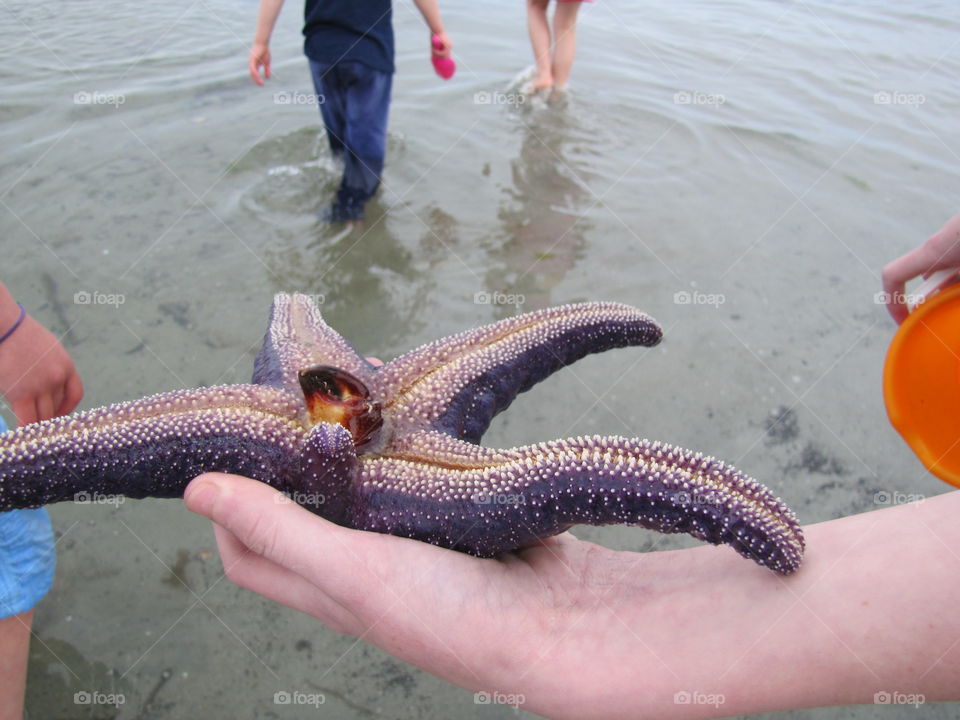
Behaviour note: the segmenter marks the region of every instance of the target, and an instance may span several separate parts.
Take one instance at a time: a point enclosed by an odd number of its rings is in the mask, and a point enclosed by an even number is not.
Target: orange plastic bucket
[[[938,293],[918,306],[900,326],[891,343],[885,361],[883,387],[887,411],[891,423],[931,473],[956,487],[960,487],[960,285],[956,285]]]

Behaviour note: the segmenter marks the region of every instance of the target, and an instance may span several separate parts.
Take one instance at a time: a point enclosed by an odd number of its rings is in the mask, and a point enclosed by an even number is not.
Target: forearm
[[[254,45],[268,45],[278,17],[283,5],[284,0],[261,0],[258,12],[258,16],[254,39]]]
[[[953,492],[921,502],[806,527],[808,550],[804,565],[794,576],[784,577],[761,571],[720,547],[646,555],[617,554],[619,568],[600,571],[552,634],[559,642],[524,669],[527,709],[554,717],[708,717],[824,705],[873,703],[876,692],[914,694],[928,701],[960,699],[960,621],[954,607],[960,588],[960,528],[954,520],[960,510],[960,493]]]
[[[960,622],[955,611],[955,599],[960,591],[960,531],[955,520],[960,508],[960,493],[952,492],[923,501],[825,523],[808,528],[808,565],[800,571],[795,588],[789,579],[784,586],[789,592],[785,614],[747,656],[746,665],[738,672],[734,692],[753,701],[744,711],[823,705],[873,703],[876,693],[901,693],[919,695],[929,701],[960,700],[960,647],[953,647],[960,634]],[[757,681],[776,666],[776,674],[757,691]]]
[[[444,34],[444,29],[440,12],[437,0],[413,0],[432,34]]]

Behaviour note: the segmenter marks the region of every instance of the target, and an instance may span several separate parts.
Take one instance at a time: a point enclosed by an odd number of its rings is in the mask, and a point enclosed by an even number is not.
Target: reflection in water
[[[237,183],[243,182],[240,178],[245,175],[249,176],[242,199],[242,208],[248,214],[249,223],[266,223],[275,228],[290,228],[292,219],[312,216],[322,204],[321,199],[337,188],[340,170],[324,145],[325,137],[312,126],[308,126],[287,134],[263,140],[252,147],[227,170]]]
[[[436,206],[420,211],[420,218],[427,226],[418,241],[404,243],[390,230],[389,211],[377,197],[367,205],[367,223],[362,227],[338,227],[318,222],[311,240],[306,237],[279,242],[264,253],[278,292],[301,292],[322,298],[320,306],[326,321],[346,336],[362,350],[385,353],[407,349],[408,337],[424,327],[424,310],[434,305],[428,297],[435,287],[434,269],[446,260],[448,252],[455,246],[456,220]]]
[[[423,326],[422,311],[431,305],[429,294],[437,287],[435,272],[456,247],[457,221],[434,204],[423,207],[389,207],[382,192],[368,203],[365,224],[353,227],[329,224],[317,218],[320,198],[330,194],[339,182],[339,169],[330,155],[324,136],[313,126],[258,143],[230,170],[234,176],[249,175],[242,198],[243,229],[269,269],[269,278],[275,292],[301,292],[315,297],[328,323],[360,346],[379,353],[406,349],[408,336]],[[395,232],[393,226],[409,221],[422,230],[419,239]]]
[[[591,193],[584,185],[586,171],[583,166],[566,155],[570,145],[583,140],[574,119],[562,101],[547,107],[537,107],[525,112],[521,110],[516,113],[525,130],[519,155],[512,163],[513,187],[509,189],[498,215],[501,224],[499,246],[493,251],[486,285],[492,292],[524,296],[523,311],[534,310],[552,305],[551,291],[584,255],[585,232],[590,226],[582,214],[593,203]],[[498,315],[509,315],[515,310],[512,306],[500,305]]]

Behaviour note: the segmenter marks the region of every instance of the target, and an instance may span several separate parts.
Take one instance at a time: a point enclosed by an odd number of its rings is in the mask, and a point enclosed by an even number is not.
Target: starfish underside
[[[243,474],[277,487],[300,504],[343,526],[413,538],[486,558],[524,547],[578,524],[629,524],[669,533],[684,532],[713,544],[725,543],[760,564],[783,574],[795,571],[801,562],[805,542],[795,515],[765,487],[722,462],[660,443],[617,437],[582,437],[502,450],[477,445],[495,415],[508,407],[516,395],[585,355],[617,347],[657,345],[662,331],[653,319],[628,305],[586,302],[529,313],[427,344],[380,367],[372,366],[326,323],[307,296],[277,295],[251,384],[174,391],[23,427],[0,437],[0,511],[100,495],[177,497],[199,472],[219,471]]]

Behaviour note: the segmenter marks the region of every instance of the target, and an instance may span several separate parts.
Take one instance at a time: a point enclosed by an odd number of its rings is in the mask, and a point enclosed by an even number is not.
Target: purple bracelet
[[[22,323],[26,315],[26,311],[22,304],[17,303],[20,309],[20,313],[18,318],[11,328],[4,333],[0,338],[0,343],[2,343],[8,339],[19,327]]]

